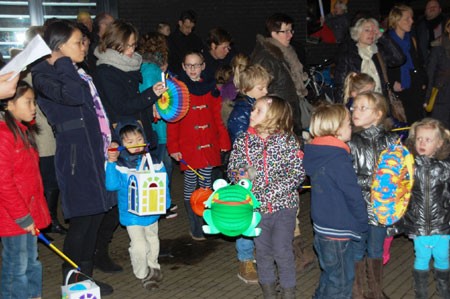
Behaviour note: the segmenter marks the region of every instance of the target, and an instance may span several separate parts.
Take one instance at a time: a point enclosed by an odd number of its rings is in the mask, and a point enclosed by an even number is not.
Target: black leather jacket
[[[369,224],[374,225],[379,225],[374,216],[372,208],[370,204],[370,197],[373,173],[379,157],[382,151],[386,149],[389,145],[393,144],[397,141],[398,137],[396,134],[386,131],[383,125],[374,126],[352,134],[351,141],[348,142],[353,160],[353,165],[357,174],[358,182],[362,189],[363,197],[367,204],[367,209],[369,217]]]
[[[450,234],[450,195],[449,190],[450,168],[450,160],[440,160],[423,156],[417,156],[415,159],[415,169],[414,182],[411,199],[406,213],[403,219],[403,227],[406,233],[410,235],[424,236],[433,235],[445,235]]]

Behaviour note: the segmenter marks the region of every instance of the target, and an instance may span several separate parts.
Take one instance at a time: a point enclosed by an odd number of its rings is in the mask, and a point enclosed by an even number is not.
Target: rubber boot
[[[271,283],[269,284],[260,284],[263,294],[263,298],[266,299],[276,299],[277,297],[276,287],[276,283]]]
[[[44,232],[53,233],[57,233],[63,235],[67,233],[67,229],[59,222],[57,215],[57,211],[59,196],[59,191],[58,189],[54,189],[49,191],[45,191],[45,196],[49,210],[51,218],[51,226],[47,228]]]
[[[298,273],[302,273],[310,270],[314,267],[316,263],[316,259],[315,255],[312,250],[312,248],[303,248],[304,243],[301,235],[294,237],[293,244],[294,254],[295,258],[296,272]]]
[[[363,260],[355,263],[355,276],[353,284],[352,293],[352,299],[364,299],[364,286],[366,279],[366,262],[367,261]]]
[[[281,299],[295,299],[296,292],[296,288],[295,287],[293,288],[282,288],[281,291]]]
[[[429,271],[413,270],[413,281],[414,279],[413,285],[415,293],[415,298],[418,299],[427,299],[428,297],[428,281]]]
[[[203,218],[199,216],[194,213],[191,206],[190,201],[185,200],[184,203],[185,208],[187,212],[188,217],[190,226],[190,232],[193,239],[196,240],[200,241],[201,240],[205,240],[205,238],[203,234],[203,228],[202,230],[203,222]]]
[[[93,272],[93,262],[89,261],[84,261],[79,263],[79,266],[81,270],[81,272],[92,278]],[[99,286],[100,290],[101,296],[105,296],[109,295],[113,293],[113,287],[110,285],[106,283],[96,280],[93,281]],[[81,275],[77,277],[81,278],[80,279],[79,281],[85,280],[89,279],[88,278]]]
[[[446,299],[450,299],[449,281],[449,277],[450,271],[448,270],[441,270],[435,269],[434,274],[435,279],[436,283],[436,288],[439,295],[440,297]]]
[[[375,259],[371,258],[367,258],[367,269],[368,289],[368,293],[364,296],[368,299],[389,299],[389,297],[384,294],[382,290],[383,266],[383,259],[381,258]]]

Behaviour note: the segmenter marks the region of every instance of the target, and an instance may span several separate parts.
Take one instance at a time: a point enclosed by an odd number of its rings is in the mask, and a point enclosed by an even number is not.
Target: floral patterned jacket
[[[265,213],[273,213],[286,208],[297,208],[299,201],[299,194],[298,189],[305,177],[305,172],[302,165],[302,161],[303,153],[300,148],[300,144],[294,136],[283,133],[271,135],[264,139],[257,135],[255,130],[250,127],[247,132],[240,134],[238,138],[234,142],[228,166],[228,174],[231,175],[234,170],[241,168],[252,167],[256,170],[256,174],[252,181],[252,192],[261,203],[260,212]]]

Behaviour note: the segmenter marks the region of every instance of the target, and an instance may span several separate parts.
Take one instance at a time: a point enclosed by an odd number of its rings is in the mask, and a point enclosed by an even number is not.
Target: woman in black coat
[[[64,242],[63,251],[68,256],[80,267],[83,273],[92,276],[93,264],[92,260],[94,252],[98,229],[105,212],[117,204],[111,194],[107,193],[105,186],[105,175],[104,164],[106,151],[111,139],[108,120],[98,98],[94,97],[95,88],[90,77],[86,75],[82,69],[77,69],[75,64],[83,61],[85,52],[81,32],[73,23],[66,21],[57,21],[48,26],[44,34],[44,39],[52,51],[51,57],[39,63],[32,68],[33,82],[37,95],[37,99],[40,107],[47,117],[48,121],[52,126],[56,136],[56,148],[55,161],[56,173],[61,195],[64,217],[70,220],[70,225]],[[114,292],[111,286],[98,282],[103,296]],[[63,270],[64,277],[72,267],[67,263],[63,263]]]
[[[381,92],[387,97],[387,91],[380,62],[378,56],[382,59],[384,63],[387,67],[394,67],[402,65],[406,60],[400,48],[389,38],[385,35],[381,35],[378,22],[372,18],[360,18],[350,30],[351,39],[343,43],[336,58],[336,65],[334,78],[336,87],[339,97],[343,99],[343,89],[346,76],[351,72],[361,72],[366,73],[374,78],[376,85],[374,91]]]

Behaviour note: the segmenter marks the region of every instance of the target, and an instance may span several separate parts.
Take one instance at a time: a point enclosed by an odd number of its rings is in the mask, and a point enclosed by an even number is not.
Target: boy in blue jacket
[[[351,160],[349,147],[345,143],[351,139],[351,131],[350,114],[344,106],[339,104],[321,106],[316,109],[311,118],[310,133],[315,137],[310,144],[305,145],[304,166],[306,173],[310,178],[312,187],[311,192],[311,214],[314,232],[314,246],[318,254],[320,265],[322,269],[319,285],[313,297],[314,299],[337,298],[352,298],[352,289],[355,265],[352,247],[352,240],[357,241],[361,239],[361,233],[368,230],[368,220],[367,211]]]
[[[142,281],[143,287],[149,290],[158,287],[163,278],[158,261],[159,250],[158,221],[161,215],[139,216],[128,212],[128,193],[127,176],[129,170],[139,169],[145,150],[145,146],[140,147],[129,148],[121,152],[117,151],[108,151],[108,159],[106,165],[106,187],[108,191],[118,191],[118,201],[120,224],[125,225],[131,241],[129,249],[131,262],[135,276]],[[123,146],[134,146],[147,143],[146,142],[142,126],[134,120],[129,122],[119,123],[114,132],[119,136]],[[165,172],[164,164],[153,161],[156,172]],[[170,197],[170,193],[166,184],[166,208],[170,206],[171,201]],[[120,146],[114,141],[111,146],[112,148]]]

